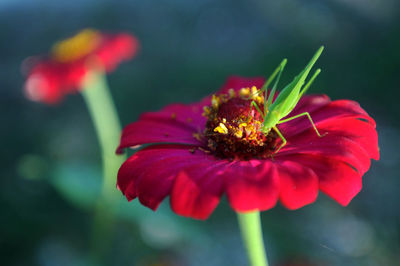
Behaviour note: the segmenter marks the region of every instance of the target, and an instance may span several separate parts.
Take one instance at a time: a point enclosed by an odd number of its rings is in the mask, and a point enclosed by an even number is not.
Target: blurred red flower
[[[281,141],[274,133],[265,136],[257,130],[261,123],[259,114],[253,110],[249,119],[250,101],[245,98],[265,83],[263,78],[248,79],[232,76],[217,94],[194,104],[172,104],[157,112],[144,113],[138,120],[124,128],[117,152],[121,152],[125,147],[133,147],[144,144],[154,144],[137,151],[119,169],[117,185],[129,201],[137,197],[142,204],[155,211],[165,197],[170,196],[171,207],[177,214],[199,219],[205,219],[211,214],[218,204],[222,195],[226,195],[231,206],[235,211],[244,212],[256,210],[263,211],[274,207],[278,200],[288,209],[297,209],[315,201],[320,190],[345,207],[362,188],[362,175],[370,168],[370,159],[379,160],[378,143],[374,120],[354,101],[346,100],[331,101],[326,95],[303,96],[290,116],[309,111],[317,127],[324,137],[318,137],[306,117],[297,119],[277,126],[289,143],[273,156],[272,155]],[[255,101],[263,102],[262,98]]]
[[[74,36],[65,40],[59,42],[54,45],[50,54],[43,57],[31,57],[25,60],[23,64],[23,69],[27,74],[27,79],[24,86],[25,93],[28,98],[32,100],[51,104],[59,102],[66,94],[77,91],[81,88],[81,83],[85,75],[91,68],[96,67],[108,72],[112,71],[123,61],[131,59],[136,53],[139,45],[137,39],[133,36],[126,33],[112,34],[106,34],[90,29],[85,29]]]

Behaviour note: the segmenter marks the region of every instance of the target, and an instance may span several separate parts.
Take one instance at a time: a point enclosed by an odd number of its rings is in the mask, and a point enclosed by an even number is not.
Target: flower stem
[[[239,225],[246,249],[248,256],[249,261],[251,266],[268,266],[268,263],[265,251],[262,233],[260,218],[260,213],[257,211],[249,213],[237,213],[238,217]]]
[[[114,219],[113,213],[119,201],[120,195],[116,188],[116,178],[118,169],[125,160],[125,156],[116,156],[115,150],[119,143],[121,128],[117,113],[108,88],[105,76],[102,72],[91,71],[85,78],[82,85],[82,94],[87,106],[94,125],[101,149],[103,170],[103,180],[101,194],[96,204],[92,231],[91,248],[91,256],[96,260],[101,260],[109,247],[113,229]]]

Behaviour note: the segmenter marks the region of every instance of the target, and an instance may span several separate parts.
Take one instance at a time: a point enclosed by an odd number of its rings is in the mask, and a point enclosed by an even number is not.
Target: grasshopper
[[[322,136],[317,129],[309,113],[305,112],[291,117],[285,118],[296,106],[302,96],[307,90],[321,71],[320,69],[317,69],[313,75],[304,87],[303,86],[308,75],[311,69],[321,54],[324,48],[325,47],[321,46],[304,69],[284,88],[273,102],[272,101],[282,72],[286,64],[287,60],[285,58],[271,75],[261,89],[256,93],[266,92],[268,91],[268,87],[275,78],[277,75],[277,77],[268,97],[266,93],[265,93],[264,102],[264,110],[262,111],[254,100],[252,100],[249,115],[249,117],[253,107],[263,116],[263,122],[261,127],[261,131],[265,136],[272,130],[274,130],[282,140],[282,144],[280,146],[274,153],[275,154],[286,145],[287,141],[277,127],[278,124],[281,124],[306,115],[316,133],[320,138]]]

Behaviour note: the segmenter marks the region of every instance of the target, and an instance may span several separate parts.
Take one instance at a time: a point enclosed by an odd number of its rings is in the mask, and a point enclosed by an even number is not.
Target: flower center
[[[224,158],[236,158],[241,159],[262,158],[266,158],[272,155],[277,145],[278,138],[276,133],[272,130],[267,136],[261,132],[263,119],[262,114],[255,108],[250,106],[253,100],[261,111],[263,109],[264,101],[264,97],[254,85],[252,88],[243,88],[237,93],[231,89],[228,94],[213,95],[211,106],[205,106],[203,115],[208,118],[204,134],[208,140],[208,146],[210,150],[214,152],[216,156]]]
[[[94,30],[90,29],[84,29],[74,36],[65,40],[59,42],[54,45],[52,49],[52,56],[56,61],[63,62],[70,62],[81,58],[89,54],[95,50],[100,42],[101,38],[101,34]]]

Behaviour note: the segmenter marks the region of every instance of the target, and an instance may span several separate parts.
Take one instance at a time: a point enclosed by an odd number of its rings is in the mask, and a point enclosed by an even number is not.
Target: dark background
[[[70,95],[56,107],[27,101],[22,94],[23,77],[20,71],[21,61],[28,56],[46,53],[54,42],[67,37],[86,27],[109,31],[127,31],[136,35],[141,43],[141,51],[135,59],[122,65],[108,78],[123,125],[136,120],[140,113],[156,109],[173,102],[193,102],[215,91],[229,75],[266,76],[285,56],[289,60],[282,80],[287,81],[302,68],[321,43],[327,48],[317,64],[323,70],[309,93],[326,93],[333,99],[351,99],[359,102],[377,122],[381,157],[364,176],[363,189],[345,209],[321,193],[316,203],[295,211],[289,211],[279,206],[262,214],[264,236],[271,265],[396,265],[400,259],[400,214],[398,190],[400,186],[399,124],[400,110],[398,106],[400,45],[400,6],[397,0],[312,0],[306,1],[284,0],[276,1],[254,0],[241,1],[181,0],[144,1],[78,0],[63,1],[3,0],[0,4],[0,134],[1,144],[0,163],[0,260],[2,265],[87,265],[90,227],[101,174],[99,150],[95,132],[80,94]],[[139,205],[137,201],[129,203],[123,200],[117,224],[103,265],[246,265],[246,258],[238,230],[235,215],[224,200],[209,220],[203,222],[179,217],[170,210],[167,202],[155,213]]]

